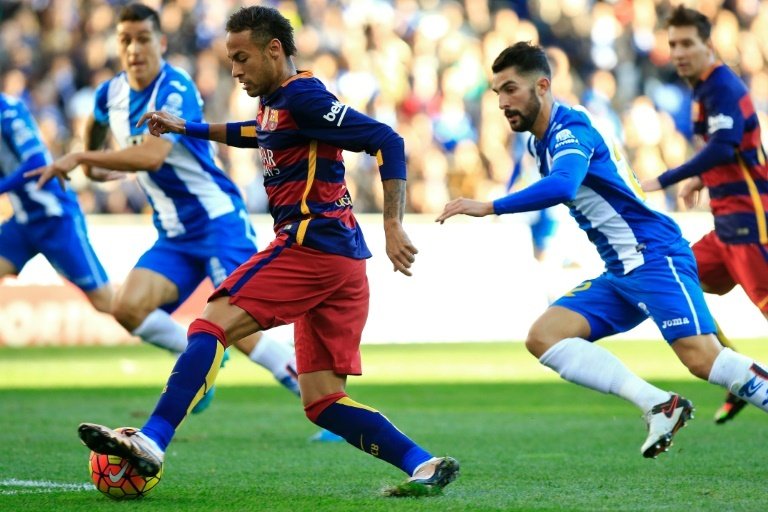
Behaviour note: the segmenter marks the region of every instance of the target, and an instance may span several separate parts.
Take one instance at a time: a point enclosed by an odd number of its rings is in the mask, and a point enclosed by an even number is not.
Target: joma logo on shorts
[[[688,325],[690,323],[689,318],[686,317],[682,318],[678,318],[667,320],[663,320],[662,325],[662,329],[667,329],[665,328],[684,325]]]

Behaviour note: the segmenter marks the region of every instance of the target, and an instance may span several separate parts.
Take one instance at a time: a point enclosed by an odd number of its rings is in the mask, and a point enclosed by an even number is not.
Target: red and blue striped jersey
[[[296,243],[325,252],[361,259],[371,256],[359,225],[354,216],[352,199],[346,185],[342,150],[363,151],[376,156],[382,179],[405,179],[404,140],[388,126],[358,112],[342,103],[308,72],[301,72],[289,79],[270,95],[261,97],[256,121],[228,124],[227,142],[232,145],[258,147],[264,168],[264,183],[276,234],[287,233]]]
[[[761,132],[754,106],[746,85],[727,65],[717,64],[694,86],[692,113],[695,134],[702,136],[707,143],[711,141],[726,144],[734,149],[730,156],[700,175],[710,194],[710,207],[715,219],[715,229],[720,239],[727,243],[755,243],[768,244],[768,236],[766,212],[768,208],[768,170],[765,152],[761,142]]]

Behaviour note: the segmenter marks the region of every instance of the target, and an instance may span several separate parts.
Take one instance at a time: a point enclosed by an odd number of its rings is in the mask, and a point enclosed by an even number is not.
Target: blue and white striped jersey
[[[35,178],[23,178],[25,172],[50,163],[52,157],[43,143],[37,125],[26,106],[20,101],[4,94],[0,94],[0,193],[7,192],[12,204],[16,221],[21,224],[26,224],[43,219],[81,213],[74,194],[69,188],[65,192],[55,179],[38,190]]]
[[[169,133],[162,136],[174,144],[162,167],[156,172],[142,171],[135,173],[154,210],[153,220],[161,238],[193,239],[205,233],[210,221],[232,212],[245,211],[244,203],[236,186],[214,162],[214,146],[208,141]],[[192,79],[183,70],[164,63],[157,78],[142,91],[132,90],[124,71],[98,87],[96,94],[94,117],[100,124],[108,124],[119,145],[123,148],[141,143],[149,135],[146,124],[137,128],[136,123],[145,112],[157,110],[164,110],[190,121],[202,122],[202,100]]]
[[[581,107],[572,108],[554,103],[548,128],[542,140],[535,140],[533,148],[542,179],[524,190],[494,201],[494,212],[509,213],[543,208],[562,202],[568,206],[571,214],[597,249],[609,272],[619,275],[627,274],[650,258],[664,256],[679,245],[686,244],[676,223],[669,217],[647,206],[640,185],[620,147],[610,135],[603,132],[594,125],[588,113]]]

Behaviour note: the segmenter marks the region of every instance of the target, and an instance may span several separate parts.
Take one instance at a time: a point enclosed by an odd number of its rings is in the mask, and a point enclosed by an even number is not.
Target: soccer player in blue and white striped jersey
[[[64,189],[53,183],[38,189],[32,179],[25,177],[25,173],[51,162],[51,157],[41,138],[37,125],[24,103],[5,94],[0,94],[0,194],[7,193],[15,214],[0,226],[0,277],[18,274],[30,259],[41,253],[59,273],[82,290],[97,311],[109,312],[113,294],[105,272],[89,241],[86,224],[74,194],[68,187]]]
[[[513,131],[533,133],[535,156],[543,178],[525,189],[489,203],[460,198],[448,203],[437,221],[442,222],[455,215],[464,214],[477,217],[534,210],[565,203],[606,264],[606,271],[594,279],[585,281],[559,299],[539,317],[529,331],[526,347],[540,362],[558,372],[565,379],[601,392],[615,394],[635,404],[645,413],[649,433],[640,450],[644,457],[655,457],[670,446],[673,434],[691,417],[692,403],[679,395],[659,389],[632,373],[611,353],[591,342],[628,330],[651,317],[675,353],[694,375],[730,390],[746,389],[745,400],[768,412],[768,374],[764,366],[743,355],[722,348],[713,334],[716,330],[699,285],[696,262],[675,221],[645,205],[641,188],[619,147],[610,136],[597,129],[585,110],[556,103],[551,92],[551,73],[543,49],[522,41],[503,51],[493,63],[493,89],[499,96],[499,103]]]

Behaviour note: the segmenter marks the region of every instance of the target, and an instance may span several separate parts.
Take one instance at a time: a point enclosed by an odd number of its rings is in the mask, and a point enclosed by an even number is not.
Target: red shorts
[[[697,262],[700,280],[706,291],[720,295],[727,293],[737,284],[742,287],[752,302],[764,313],[768,312],[768,249],[760,244],[727,244],[721,241],[713,230],[692,246],[693,251]]]
[[[285,236],[277,237],[265,250],[257,253],[233,272],[213,294],[211,298],[228,295],[230,303],[246,311],[265,329],[294,322],[297,371],[302,374],[328,369],[343,375],[360,375],[362,371],[359,346],[369,307],[369,291],[365,261],[322,252],[286,241]]]

